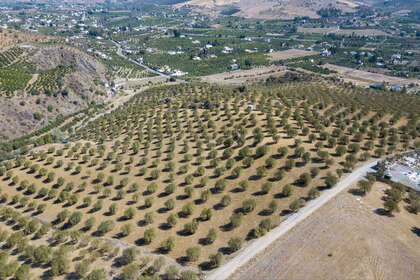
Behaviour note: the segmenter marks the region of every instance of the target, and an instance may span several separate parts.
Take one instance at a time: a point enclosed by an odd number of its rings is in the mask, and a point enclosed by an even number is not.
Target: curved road
[[[306,206],[302,208],[296,213],[290,216],[277,227],[269,232],[268,234],[258,239],[252,241],[235,256],[225,264],[214,271],[205,278],[207,280],[223,280],[228,278],[240,267],[247,264],[250,260],[269,246],[273,242],[282,236],[298,224],[341,192],[361,179],[376,165],[379,160],[374,160],[360,167],[337,183],[336,186],[323,192],[321,196],[309,202]]]
[[[155,74],[169,79],[170,77],[170,76],[155,70],[149,67],[130,58],[129,58],[122,53],[122,49],[121,45],[117,42],[115,41],[111,41],[118,47],[117,54],[117,55],[135,64],[144,68],[148,71]]]

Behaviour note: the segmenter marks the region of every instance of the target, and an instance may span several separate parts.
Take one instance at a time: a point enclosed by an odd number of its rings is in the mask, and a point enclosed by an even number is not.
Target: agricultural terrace
[[[334,186],[341,176],[367,160],[419,146],[419,100],[414,97],[390,94],[349,87],[323,80],[310,80],[291,74],[285,78],[273,79],[245,87],[231,88],[205,84],[184,84],[152,88],[137,95],[124,106],[90,123],[76,132],[70,144],[51,146],[44,151],[33,153],[11,162],[0,170],[2,203],[52,224],[55,229],[67,232],[78,230],[87,235],[117,239],[173,258],[178,262],[208,270],[217,266],[252,239],[260,237],[325,190]]]
[[[0,94],[5,94],[9,96],[13,94],[17,90],[23,90],[26,86],[32,76],[29,71],[26,71],[27,65],[24,65],[24,53],[22,49],[17,47],[13,47],[1,53],[0,54]]]

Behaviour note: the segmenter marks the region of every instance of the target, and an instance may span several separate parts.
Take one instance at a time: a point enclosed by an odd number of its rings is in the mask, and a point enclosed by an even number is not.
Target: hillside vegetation
[[[289,74],[284,77],[245,87],[228,88],[204,84],[185,84],[153,88],[137,95],[129,102],[112,113],[99,118],[77,131],[68,145],[54,145],[15,160],[0,169],[1,201],[20,212],[51,224],[65,236],[74,231],[87,235],[111,238],[167,255],[179,261],[207,271],[219,265],[248,241],[264,235],[291,213],[296,212],[310,200],[320,195],[324,189],[333,187],[339,179],[356,166],[374,157],[379,158],[391,153],[419,147],[419,101],[414,97],[373,92]]]
[[[72,114],[86,108],[93,103],[101,103],[105,96],[105,85],[107,79],[105,66],[93,58],[73,48],[61,46],[28,46],[24,48],[20,47],[11,48],[0,54],[0,141],[11,140],[47,126],[59,118]]]

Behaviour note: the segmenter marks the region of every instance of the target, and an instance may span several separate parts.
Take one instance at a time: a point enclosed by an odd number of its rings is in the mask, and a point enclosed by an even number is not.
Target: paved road
[[[117,42],[115,41],[111,41],[118,47],[117,54],[117,55],[135,64],[144,68],[148,71],[155,74],[169,79],[170,77],[170,76],[155,70],[145,65],[144,64],[127,57],[122,53],[122,49],[121,45]]]
[[[296,213],[290,216],[277,227],[261,238],[251,241],[248,246],[242,249],[237,255],[224,265],[220,267],[206,277],[206,280],[223,280],[228,278],[240,267],[246,264],[258,254],[268,247],[271,243],[275,241],[283,235],[333,198],[348,187],[352,185],[364,177],[369,171],[373,171],[371,168],[377,164],[378,160],[367,163],[360,167],[337,183],[337,184],[334,188],[324,191],[320,197],[311,201]]]

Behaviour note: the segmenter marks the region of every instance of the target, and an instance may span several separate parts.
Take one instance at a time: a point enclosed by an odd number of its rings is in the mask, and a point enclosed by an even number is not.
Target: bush
[[[131,207],[127,208],[124,212],[124,218],[127,220],[134,218],[134,215],[135,217],[137,211],[136,210],[134,207]]]
[[[144,235],[144,240],[146,244],[149,244],[153,241],[156,236],[156,232],[154,228],[150,228],[150,229],[145,230]]]
[[[79,211],[74,212],[69,218],[68,221],[68,225],[71,227],[77,225],[81,220],[83,214]]]
[[[333,186],[337,184],[338,178],[335,176],[329,173],[328,175],[327,173],[327,178],[325,179],[325,183],[328,188],[332,188]]]
[[[264,194],[268,194],[271,190],[273,186],[274,185],[270,182],[267,182],[263,184],[261,188],[261,193]]]
[[[199,280],[199,278],[195,272],[191,271],[183,271],[181,274],[181,279],[179,280]]]
[[[131,247],[133,248],[128,248],[124,249],[121,257],[122,263],[126,265],[131,263],[135,261],[140,252],[139,251],[137,248]]]
[[[208,233],[206,237],[206,243],[208,244],[212,244],[217,238],[217,230],[213,228],[211,228]]]
[[[175,239],[172,237],[167,238],[169,239],[164,240],[161,244],[162,249],[167,252],[169,252],[173,250],[175,246]]]
[[[256,203],[255,199],[248,199],[244,201],[242,205],[242,212],[246,214],[247,213],[248,213],[252,212],[255,208],[256,207]]]
[[[266,146],[260,146],[256,149],[255,156],[257,158],[258,158],[262,157],[267,154],[268,150],[268,147]]]
[[[198,221],[194,220],[190,222],[185,224],[184,227],[184,231],[189,234],[194,234],[197,230],[199,225]]]
[[[201,248],[199,247],[191,247],[186,250],[187,258],[189,262],[194,262],[198,261],[199,258],[201,254]]]
[[[186,217],[190,216],[193,213],[194,209],[194,204],[191,202],[189,202],[183,206],[181,212],[182,215]]]
[[[232,200],[230,196],[228,195],[226,195],[222,197],[221,202],[220,202],[223,207],[227,207],[229,204],[230,206],[230,204]]]
[[[84,261],[80,262],[75,265],[75,271],[78,277],[81,279],[84,277],[85,277],[89,270],[90,264],[90,262]]]
[[[170,214],[172,215],[168,216],[167,221],[168,226],[172,227],[176,225],[178,221],[178,216],[175,214]]]
[[[320,196],[320,190],[319,192],[318,188],[314,187],[315,188],[311,188],[308,193],[308,198],[310,199],[314,199]]]
[[[112,220],[105,220],[107,221],[103,221],[98,227],[97,231],[99,235],[103,235],[113,230],[115,226],[115,222]]]
[[[105,270],[103,269],[93,269],[85,279],[86,280],[106,280],[107,278],[107,274]]]
[[[305,202],[303,199],[298,199],[294,200],[289,206],[289,209],[293,212],[297,212],[300,208],[304,206]]]
[[[200,215],[200,219],[203,221],[207,221],[210,220],[213,214],[213,212],[211,208],[206,208],[208,209],[203,209]]]
[[[220,179],[216,181],[215,188],[216,192],[221,192],[225,190],[226,186],[226,180],[224,179]]]
[[[230,219],[230,224],[231,228],[236,228],[240,226],[242,222],[243,218],[243,213],[239,212],[240,213],[233,213]]]
[[[218,267],[222,264],[223,260],[223,254],[220,252],[218,252],[218,253],[210,255],[209,260],[211,267]]]
[[[242,238],[238,237],[234,237],[232,238],[228,241],[228,245],[230,249],[234,252],[239,250],[242,246],[242,242],[243,242]]]
[[[137,280],[139,276],[140,272],[140,268],[138,264],[129,264],[125,266],[122,271],[122,275],[124,280]]]

